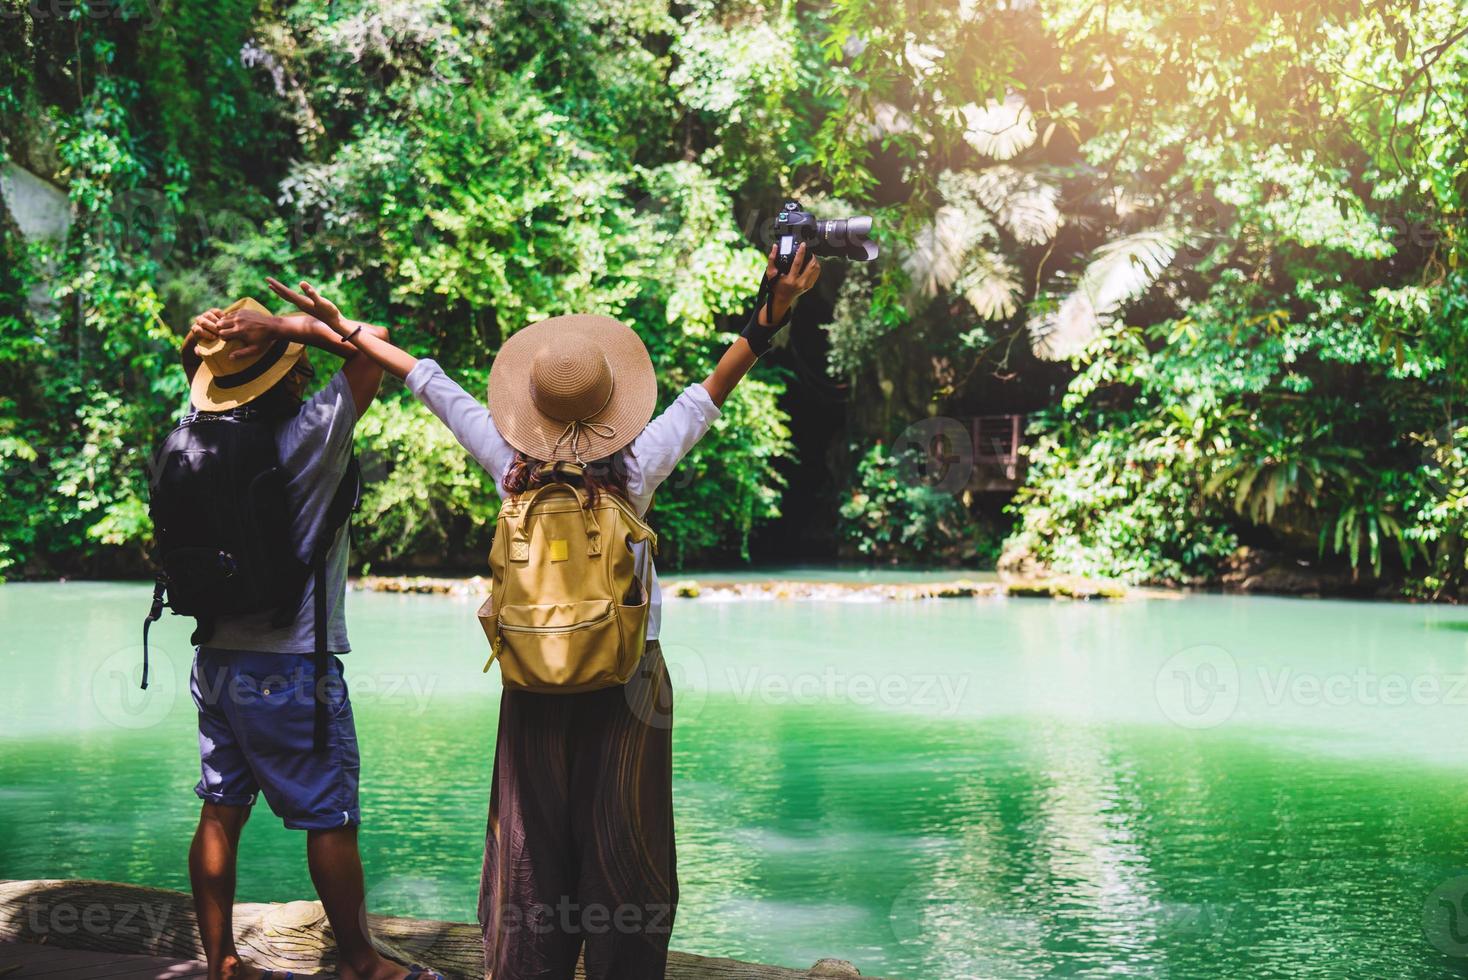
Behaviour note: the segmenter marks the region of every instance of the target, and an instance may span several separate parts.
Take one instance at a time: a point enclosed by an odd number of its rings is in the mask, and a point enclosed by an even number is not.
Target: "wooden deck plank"
[[[0,943],[0,976],[7,980],[80,980],[84,978],[100,980],[179,980],[207,976],[206,965],[200,962],[149,956],[62,948],[30,943]],[[19,966],[18,970],[3,971],[7,968]]]
[[[0,943],[26,941],[86,949],[106,958],[145,952],[164,955],[164,969],[202,957],[191,898],[184,893],[110,882],[53,879],[25,881],[0,881]],[[319,973],[334,975],[336,951],[319,902],[299,901],[282,904],[244,903],[234,907],[235,941],[243,957],[259,965],[296,971],[298,976]],[[477,924],[369,915],[374,944],[383,955],[402,963],[423,963],[453,980],[482,980],[484,973],[482,938]],[[861,976],[853,965],[839,960],[823,960],[804,970],[674,952],[670,953],[666,980],[803,980]],[[117,974],[105,980],[160,980],[156,973],[148,977],[149,963],[138,973]],[[77,923],[79,911],[84,924],[89,916],[97,928],[61,930],[55,923]],[[36,975],[39,980],[59,980],[64,974]]]

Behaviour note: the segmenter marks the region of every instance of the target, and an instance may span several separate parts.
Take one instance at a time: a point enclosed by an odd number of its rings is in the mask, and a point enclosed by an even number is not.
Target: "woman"
[[[671,689],[659,646],[660,595],[649,555],[638,555],[651,605],[644,658],[635,677],[622,687],[572,694],[540,694],[507,689],[502,695],[480,897],[487,975],[499,980],[571,977],[583,944],[587,978],[597,980],[662,978],[677,898],[671,787]],[[607,317],[575,315],[552,318],[522,329],[504,344],[491,369],[487,409],[429,360],[418,359],[343,318],[337,308],[303,281],[300,294],[268,279],[274,292],[319,319],[407,384],[493,477],[502,498],[539,486],[542,463],[580,462],[589,492],[619,494],[642,516],[661,482],[718,418],[720,407],[787,319],[795,299],[815,284],[821,267],[801,246],[788,273],[778,273],[773,250],[755,316],[703,383],[689,386],[659,417],[650,421],[656,400],[655,374],[646,348],[630,328]],[[224,324],[219,335],[257,343],[250,324]]]

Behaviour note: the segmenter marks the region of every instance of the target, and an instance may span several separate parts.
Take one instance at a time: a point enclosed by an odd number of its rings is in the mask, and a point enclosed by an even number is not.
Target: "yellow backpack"
[[[631,677],[644,652],[649,606],[632,545],[646,540],[655,554],[658,538],[619,496],[603,492],[589,508],[584,491],[568,482],[552,482],[506,501],[500,510],[490,556],[493,590],[477,613],[492,650],[484,670],[499,659],[504,687],[547,693],[574,693],[623,684]],[[579,477],[579,467],[561,462],[552,470],[555,476],[567,471]]]

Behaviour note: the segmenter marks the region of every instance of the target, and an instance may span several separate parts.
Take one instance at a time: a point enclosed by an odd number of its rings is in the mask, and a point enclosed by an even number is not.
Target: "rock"
[[[1022,598],[1095,599],[1119,600],[1127,598],[1128,592],[1120,583],[1056,576],[1047,578],[1014,580],[1006,583],[1006,593],[1012,597]]]
[[[0,166],[0,197],[24,236],[31,240],[61,240],[65,238],[71,219],[69,201],[65,191],[12,162]]]
[[[1047,571],[1026,543],[1016,537],[1009,541],[998,559],[996,569],[1000,575],[1005,577],[1036,578],[1043,576]]]
[[[674,595],[681,598],[696,598],[702,593],[699,585],[696,581],[690,580],[683,580],[672,583],[670,587]]]
[[[848,961],[832,958],[824,958],[814,963],[808,974],[813,977],[857,977],[861,975],[858,969]]]
[[[1293,558],[1270,551],[1245,546],[1239,548],[1227,559],[1221,581],[1226,588],[1247,592],[1259,592],[1290,595],[1323,595],[1359,591],[1361,587],[1346,570],[1321,567],[1308,560]]]

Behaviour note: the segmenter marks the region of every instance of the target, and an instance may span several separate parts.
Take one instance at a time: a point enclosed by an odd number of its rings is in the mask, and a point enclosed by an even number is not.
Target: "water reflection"
[[[842,606],[669,604],[667,650],[681,676],[674,771],[683,898],[674,943],[683,949],[805,966],[830,954],[858,962],[865,974],[929,980],[1058,976],[1205,977],[1440,977],[1468,963],[1451,916],[1468,924],[1468,813],[1459,754],[1464,709],[1445,693],[1391,705],[1356,693],[1337,703],[1277,684],[1276,678],[1455,677],[1468,660],[1451,611],[1395,606],[1203,598],[1117,607],[1004,602]],[[142,729],[109,722],[125,695],[97,682],[135,631],[140,590],[91,586],[17,589],[0,590],[9,686],[0,691],[0,877],[94,876],[186,888],[185,854],[196,811],[192,710],[177,699]],[[374,907],[381,912],[473,919],[498,691],[485,675],[469,602],[353,595],[355,650],[348,661],[364,755],[364,852]],[[1173,724],[1158,701],[1158,674],[1178,651],[1201,645],[1224,647],[1239,669],[1238,702],[1226,720],[1202,727]],[[248,901],[309,895],[301,841],[262,810],[246,829],[239,897]],[[922,700],[921,679],[950,682],[951,697]],[[171,622],[160,640],[177,654],[185,624]]]

